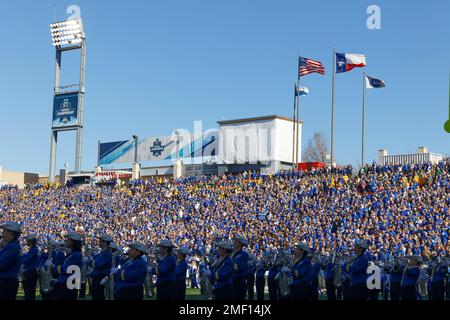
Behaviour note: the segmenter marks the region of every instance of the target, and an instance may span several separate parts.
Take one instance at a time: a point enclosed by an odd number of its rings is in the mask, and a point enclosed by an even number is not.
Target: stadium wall
[[[0,184],[4,185],[5,184],[17,185],[20,188],[24,188],[25,184],[29,184],[38,183],[39,178],[39,174],[9,171],[5,171],[0,168]]]

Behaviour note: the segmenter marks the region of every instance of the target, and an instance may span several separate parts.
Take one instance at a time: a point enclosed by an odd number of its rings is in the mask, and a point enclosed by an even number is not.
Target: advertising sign
[[[218,131],[205,133],[202,137],[194,139],[192,135],[178,136],[169,136],[151,137],[139,140],[137,149],[138,153],[138,161],[156,161],[167,160],[217,156],[218,144]],[[135,144],[134,140],[101,143],[99,153],[99,165],[104,165],[126,163],[130,163],[134,162],[134,152]]]

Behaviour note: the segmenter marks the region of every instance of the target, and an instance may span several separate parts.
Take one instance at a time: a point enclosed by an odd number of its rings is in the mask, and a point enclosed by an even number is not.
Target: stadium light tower
[[[56,151],[58,132],[63,131],[77,131],[76,144],[76,148],[75,173],[79,174],[81,169],[83,129],[83,119],[85,84],[86,54],[86,39],[81,18],[77,18],[50,24],[50,30],[52,39],[52,43],[56,51],[54,89],[53,110],[51,134],[51,144],[50,167],[49,178],[51,182],[55,182]],[[80,68],[79,83],[61,86],[61,60],[63,52],[66,52],[79,49],[81,58],[80,61]]]

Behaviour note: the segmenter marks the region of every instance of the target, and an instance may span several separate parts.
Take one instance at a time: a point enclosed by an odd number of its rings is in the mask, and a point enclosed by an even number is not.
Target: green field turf
[[[187,288],[186,291],[186,299],[189,300],[207,300],[204,298],[206,297],[201,294],[199,289],[195,289]],[[24,294],[22,286],[20,284],[17,296],[17,300],[24,300]],[[39,289],[37,289],[36,294],[36,300],[41,300]],[[149,298],[144,296],[144,300],[156,300],[156,297]],[[88,294],[84,299],[78,299],[81,300],[91,300],[91,298]],[[265,298],[267,301],[269,297],[267,293],[266,291]],[[255,291],[254,297],[256,298],[256,293]],[[156,288],[155,291],[156,293]],[[88,291],[87,289],[86,292]]]
[[[204,296],[201,294],[199,289],[195,289],[187,288],[186,291],[186,300],[206,300]],[[17,300],[23,300],[24,298],[24,294],[22,286],[20,284],[17,296]],[[41,300],[39,289],[37,289],[36,296],[36,300]],[[156,297],[149,298],[144,296],[144,300],[156,300]],[[322,300],[327,300],[326,296],[325,295],[321,295],[319,299]],[[84,299],[78,299],[81,300],[91,300],[91,298],[88,294]],[[266,289],[265,296],[265,300],[270,300]],[[424,297],[424,300],[428,300],[428,297]],[[255,291],[254,298],[255,300],[256,298],[256,293]]]

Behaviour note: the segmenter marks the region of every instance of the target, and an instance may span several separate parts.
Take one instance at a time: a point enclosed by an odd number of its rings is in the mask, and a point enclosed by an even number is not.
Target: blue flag
[[[374,78],[367,75],[366,76],[366,87],[367,89],[376,88],[381,88],[385,87],[385,84],[383,80]]]
[[[309,94],[309,89],[305,87],[299,86],[301,87],[297,87],[297,85],[295,85],[295,96],[301,96]]]

